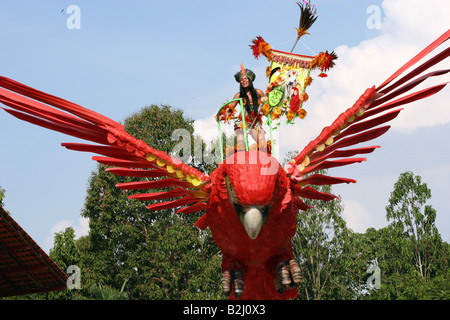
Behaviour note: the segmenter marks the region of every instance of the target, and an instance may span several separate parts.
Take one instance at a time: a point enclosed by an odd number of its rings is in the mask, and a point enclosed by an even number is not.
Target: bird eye
[[[234,204],[238,204],[238,201],[235,192],[233,188],[230,180],[228,176],[225,176],[225,181],[228,193],[231,199]]]

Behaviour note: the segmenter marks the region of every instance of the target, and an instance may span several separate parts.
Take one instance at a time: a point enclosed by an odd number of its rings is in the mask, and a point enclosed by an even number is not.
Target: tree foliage
[[[5,191],[0,185],[0,206],[1,206],[5,205],[3,204],[3,200],[5,196]]]
[[[299,299],[310,299],[314,300],[329,299],[336,295],[340,296],[346,292],[348,285],[345,277],[342,277],[342,271],[346,269],[346,256],[348,253],[347,245],[350,231],[342,217],[343,207],[340,198],[329,202],[313,200],[305,202],[309,205],[313,206],[313,208],[299,214],[297,221],[297,232],[293,239],[294,256],[299,260],[303,280],[300,285],[299,295]],[[322,192],[331,192],[331,186],[318,186],[317,189]]]
[[[301,264],[303,279],[299,287],[299,299],[379,299],[383,300],[446,299],[450,298],[450,284],[448,272],[449,243],[442,241],[435,224],[436,211],[426,203],[431,196],[431,192],[419,176],[415,176],[409,171],[400,175],[386,207],[388,226],[377,230],[371,227],[364,233],[356,233],[348,229],[342,217],[343,205],[339,199],[330,202],[308,201],[314,208],[299,214],[297,225],[297,235],[293,238],[294,254]],[[378,270],[378,280],[379,288],[373,288],[374,275],[373,270]],[[318,187],[319,191],[332,193],[330,187]]]
[[[399,177],[390,196],[386,210],[386,217],[389,223],[387,227],[376,231],[372,230],[373,237],[380,239],[376,242],[376,247],[372,245],[375,255],[380,263],[380,267],[382,274],[382,284],[381,289],[371,293],[366,298],[375,299],[448,299],[450,295],[450,279],[448,274],[449,264],[449,244],[442,240],[435,225],[436,211],[426,203],[431,197],[431,192],[420,176],[416,176],[411,172],[404,172]]]
[[[430,205],[426,205],[427,200],[431,199],[431,191],[426,184],[422,182],[420,176],[416,176],[411,172],[406,172],[401,174],[398,180],[394,185],[394,189],[390,196],[388,206],[386,206],[386,215],[395,236],[395,245],[402,250],[399,258],[411,263],[417,270],[427,283],[435,270],[435,266],[437,257],[436,254],[442,241],[435,224],[436,212]]]
[[[80,263],[80,252],[75,242],[75,233],[73,227],[67,227],[64,232],[60,232],[55,234],[54,239],[54,245],[49,254],[52,259],[61,269],[65,271],[68,267],[72,265],[76,265]]]

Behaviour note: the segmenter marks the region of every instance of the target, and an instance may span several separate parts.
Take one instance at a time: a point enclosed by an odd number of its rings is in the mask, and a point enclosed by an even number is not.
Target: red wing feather
[[[107,146],[91,145],[87,144],[75,143],[62,143],[61,145],[66,148],[70,150],[95,153],[109,157],[119,158],[123,160],[128,160],[134,162],[140,162],[144,160],[140,157],[138,157],[133,153],[131,153],[122,148]]]
[[[201,199],[191,196],[186,196],[182,198],[175,200],[159,203],[154,204],[147,206],[147,208],[156,211],[174,208],[178,207],[203,200],[207,201],[207,198]]]
[[[391,110],[396,107],[408,104],[417,100],[426,98],[442,90],[447,83],[436,85],[414,92],[410,93],[415,87],[429,78],[443,75],[449,72],[449,69],[434,71],[424,75],[420,74],[448,57],[450,53],[449,47],[426,61],[393,83],[397,78],[436,48],[450,38],[450,29],[444,34],[409,61],[378,87],[373,87],[366,90],[351,108],[342,113],[330,126],[324,128],[318,137],[309,143],[285,168],[294,187],[304,186],[308,184],[320,183],[327,184],[327,178],[314,175],[306,177],[319,170],[364,161],[366,158],[356,158],[358,161],[349,157],[374,151],[379,146],[354,149],[344,149],[354,145],[372,140],[382,135],[389,130],[389,126],[377,127],[396,118],[402,109]],[[329,184],[338,181],[330,177]],[[331,158],[343,158],[339,160],[327,161]],[[343,182],[356,182],[349,179]]]
[[[143,178],[149,178],[160,177],[165,176],[167,172],[163,170],[156,169],[144,170],[135,169],[117,168],[107,168],[105,170],[114,174],[118,176],[130,177]]]
[[[186,196],[188,195],[193,196],[198,199],[207,196],[206,194],[201,192],[202,191],[195,191],[189,190],[185,188],[174,188],[173,190],[167,191],[150,193],[142,194],[138,194],[130,196],[130,198],[132,198],[144,201],[148,201],[164,199],[174,198],[182,196]]]
[[[206,210],[207,206],[207,203],[205,202],[198,202],[194,204],[189,206],[184,207],[178,210],[177,212],[180,213],[188,214],[196,212],[203,210]]]
[[[383,92],[382,89],[394,80],[399,76],[405,71],[423,58],[439,46],[450,38],[450,29],[443,34],[429,45],[413,58],[405,64],[379,86],[377,90],[379,92]],[[446,52],[444,55],[439,57],[439,61],[441,61],[447,57],[448,57],[449,52]],[[422,72],[430,67],[429,65],[419,72]],[[409,76],[412,77],[418,74],[413,74]],[[433,62],[433,59],[429,60]]]
[[[161,151],[152,148],[143,141],[135,138],[124,131],[124,126],[102,115],[73,103],[51,95],[4,77],[0,77],[0,102],[10,108],[2,108],[7,112],[17,118],[45,128],[98,144],[65,143],[61,145],[71,150],[96,153],[105,157],[96,156],[92,159],[102,164],[115,166],[119,168],[109,168],[108,171],[117,175],[140,178],[155,178],[170,177],[160,182],[156,181],[143,181],[143,183],[119,184],[120,188],[127,189],[171,187],[179,187],[171,191],[165,191],[150,195],[146,194],[132,197],[144,200],[185,196],[184,198],[165,204],[159,202],[155,208],[171,208],[178,204],[183,205],[202,200],[207,197],[207,193],[198,191],[206,185],[209,180],[208,176]],[[192,212],[197,208],[204,208],[198,205],[189,207],[185,212]]]
[[[335,158],[344,158],[353,156],[359,154],[367,154],[373,152],[376,148],[380,148],[380,146],[370,146],[372,147],[356,148],[355,149],[337,150],[335,151],[330,154],[321,155],[320,153],[315,154],[310,157],[310,164],[312,164],[323,161],[326,159]]]
[[[296,188],[294,188],[294,194],[302,198],[312,199],[319,200],[329,201],[337,198],[337,196],[328,193],[322,192],[321,192],[311,187],[307,186],[306,186],[302,188],[296,186]]]
[[[121,189],[128,190],[151,189],[157,189],[171,187],[179,187],[190,188],[193,186],[188,182],[173,178],[168,178],[159,180],[151,181],[143,181],[124,183],[116,184]]]
[[[314,174],[302,180],[297,183],[298,186],[313,185],[328,185],[344,183],[354,183],[357,181],[356,180],[345,178],[333,177],[327,176],[320,174]]]
[[[355,163],[359,163],[368,160],[365,158],[346,158],[337,160],[329,161],[324,161],[316,165],[310,166],[304,169],[302,173],[305,175],[314,172],[331,168],[343,166]]]
[[[130,161],[119,159],[111,158],[107,157],[93,156],[92,159],[93,160],[101,164],[107,165],[110,166],[115,166],[125,168],[154,168],[153,164],[147,161],[136,162],[134,161]]]
[[[93,123],[99,126],[109,125],[109,126],[117,128],[124,129],[123,125],[93,111],[63,99],[43,92],[30,87],[8,78],[0,77],[0,86],[11,91],[44,103],[75,115],[82,119]],[[48,106],[44,111],[50,110]],[[66,114],[61,112],[56,111],[61,114]]]
[[[387,122],[392,120],[397,117],[400,112],[403,109],[398,109],[400,110],[395,110],[387,113],[381,116],[364,122],[360,122],[351,126],[344,130],[338,135],[334,138],[334,142],[336,142],[345,137],[360,132],[376,127],[376,126]]]
[[[86,131],[85,128],[74,125],[72,126],[61,123],[47,121],[24,113],[9,109],[1,108],[15,117],[21,120],[43,127],[51,130],[60,132],[69,135],[82,139],[104,144],[108,142],[107,141],[104,136],[96,132],[90,131]],[[3,102],[0,97],[0,102],[4,103]]]

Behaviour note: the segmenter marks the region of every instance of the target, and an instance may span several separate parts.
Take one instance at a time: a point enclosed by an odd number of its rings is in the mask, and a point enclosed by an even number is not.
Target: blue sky
[[[266,84],[264,72],[268,62],[264,59],[254,60],[249,47],[251,39],[260,34],[275,50],[290,51],[295,41],[300,11],[294,1],[99,1],[2,1],[0,5],[0,74],[44,91],[77,103],[119,121],[149,104],[167,104],[184,110],[185,115],[203,124],[199,128],[211,128],[210,118],[226,99],[231,99],[238,88],[233,76],[242,62],[257,73],[256,86],[264,89]],[[339,55],[336,67],[326,79],[317,78],[309,90],[308,117],[298,125],[280,130],[280,153],[300,149],[313,138],[341,112],[351,105],[367,87],[379,84],[417,52],[448,29],[450,6],[447,0],[437,0],[426,6],[420,1],[390,0],[381,1],[369,0],[316,0],[319,18],[293,52],[309,55],[326,50],[337,50]],[[335,187],[335,192],[341,195],[346,208],[344,215],[350,227],[359,233],[370,227],[380,228],[386,225],[384,208],[399,174],[408,169],[421,176],[431,189],[433,197],[430,202],[437,211],[437,225],[444,240],[450,241],[450,207],[446,198],[450,171],[450,153],[446,136],[450,132],[449,89],[445,88],[438,96],[406,108],[393,123],[393,129],[374,143],[382,146],[365,163],[330,171],[331,175],[355,178],[358,184]],[[6,191],[5,208],[46,252],[52,245],[53,233],[73,224],[78,234],[85,234],[87,224],[80,217],[90,174],[96,167],[89,154],[72,152],[60,147],[60,143],[77,141],[72,138],[24,123],[1,111],[0,140],[2,144],[0,162],[0,184]],[[80,7],[80,29],[69,29],[65,22],[72,17],[66,10],[71,4]],[[380,28],[370,29],[367,23],[372,13],[366,12],[370,5],[380,10]],[[448,61],[438,67],[449,67]]]

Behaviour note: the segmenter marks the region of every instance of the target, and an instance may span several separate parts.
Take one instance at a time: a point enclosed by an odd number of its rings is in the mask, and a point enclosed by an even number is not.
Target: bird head
[[[222,187],[219,196],[222,200],[222,214],[231,214],[236,216],[226,218],[233,218],[237,217],[244,228],[249,238],[253,240],[257,238],[265,224],[269,221],[273,220],[278,213],[282,210],[282,205],[286,206],[286,201],[290,200],[290,192],[286,200],[288,190],[288,180],[284,171],[277,160],[273,157],[264,152],[254,151],[247,152],[238,152],[232,155],[224,161],[220,168],[217,181]]]

